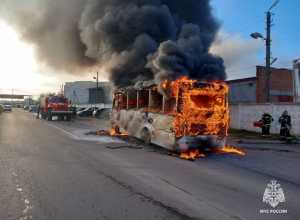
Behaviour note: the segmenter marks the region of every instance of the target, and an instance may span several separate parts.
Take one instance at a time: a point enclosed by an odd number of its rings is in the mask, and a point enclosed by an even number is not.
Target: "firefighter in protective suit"
[[[291,143],[291,135],[289,129],[293,128],[292,127],[291,122],[291,116],[289,116],[287,111],[284,111],[282,116],[279,118],[278,122],[281,123],[281,128],[280,132],[281,140],[285,140],[288,142],[286,143]]]
[[[259,121],[262,122],[263,126],[262,127],[262,137],[265,138],[269,138],[270,136],[270,126],[272,121],[274,121],[273,117],[269,114],[268,115],[268,111],[265,111],[263,115],[262,114],[262,119]]]

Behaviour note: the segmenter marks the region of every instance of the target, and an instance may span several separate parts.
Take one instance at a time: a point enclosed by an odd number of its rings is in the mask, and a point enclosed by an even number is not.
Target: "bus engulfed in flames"
[[[184,77],[171,83],[172,96],[176,97],[176,102],[175,111],[176,111],[174,124],[176,137],[179,138],[185,135],[192,136],[196,136],[200,134],[209,135],[216,135],[218,134],[227,135],[227,129],[229,121],[229,111],[227,99],[227,96],[229,88],[224,82],[220,83],[210,83],[198,82],[195,80],[189,80]]]
[[[190,80],[185,77],[183,77],[170,83],[171,95],[176,99],[176,105],[174,109],[174,126],[176,138],[178,138],[178,147],[185,157],[188,152],[192,155],[198,154],[198,150],[205,150],[206,148],[213,149],[220,149],[225,148],[227,132],[229,121],[228,93],[229,87],[223,82],[215,83],[199,82],[196,80]]]
[[[208,150],[219,150],[226,149],[227,132],[229,121],[228,95],[229,87],[223,82],[200,82],[196,80],[191,80],[186,77],[182,77],[174,81],[164,80],[161,85],[155,85],[130,87],[119,89],[114,93],[114,97],[112,118],[112,126],[116,133],[124,133],[141,139],[148,144],[153,143],[170,150],[180,152],[182,158],[191,159],[204,156],[202,153]],[[232,152],[231,149],[223,152]]]

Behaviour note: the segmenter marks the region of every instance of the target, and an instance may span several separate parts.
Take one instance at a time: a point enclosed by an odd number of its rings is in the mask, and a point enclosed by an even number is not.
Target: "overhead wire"
[[[228,39],[236,35],[237,34],[242,32],[257,24],[264,20],[266,20],[266,18],[264,18],[255,23],[245,28],[240,31],[235,33],[228,37],[222,40],[222,41],[226,41]]]

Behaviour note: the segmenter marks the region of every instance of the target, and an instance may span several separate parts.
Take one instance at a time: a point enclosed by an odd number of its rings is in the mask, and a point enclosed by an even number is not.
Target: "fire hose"
[[[297,135],[289,128],[287,124],[285,124],[285,125],[290,132],[291,133],[299,140],[300,140],[300,138],[297,136],[299,135]]]

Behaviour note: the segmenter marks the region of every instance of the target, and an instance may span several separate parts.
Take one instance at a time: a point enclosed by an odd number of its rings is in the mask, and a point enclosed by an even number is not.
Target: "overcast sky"
[[[265,43],[261,40],[252,39],[249,35],[253,32],[259,32],[266,35],[266,12],[275,0],[254,0],[250,1],[232,0],[212,0],[212,5],[214,9],[214,13],[221,23],[221,28],[218,38],[211,49],[212,53],[221,55],[224,58],[225,62],[228,79],[234,79],[255,76],[255,65],[265,65]],[[41,92],[54,91],[59,91],[61,85],[65,82],[84,80],[91,81],[96,74],[95,72],[84,72],[80,75],[76,76],[65,73],[58,73],[36,62],[31,45],[27,45],[19,41],[17,36],[13,29],[0,20],[0,94],[6,93],[23,94],[31,94],[37,97]],[[275,14],[273,18],[273,26],[271,31],[272,43],[271,47],[272,57],[279,58],[272,67],[281,68],[291,68],[293,59],[300,58],[300,32],[298,21],[300,4],[300,0],[281,0],[271,11]],[[105,76],[99,79],[107,81]]]

